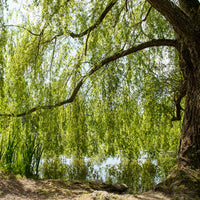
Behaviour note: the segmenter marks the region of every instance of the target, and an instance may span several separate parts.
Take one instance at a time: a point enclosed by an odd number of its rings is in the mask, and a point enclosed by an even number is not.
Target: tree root
[[[153,191],[158,191],[164,193],[164,194],[169,196],[174,199],[179,200],[196,200],[200,199],[200,170],[193,170],[189,168],[180,168],[182,169],[177,169],[173,170],[171,174],[163,181],[154,187]]]

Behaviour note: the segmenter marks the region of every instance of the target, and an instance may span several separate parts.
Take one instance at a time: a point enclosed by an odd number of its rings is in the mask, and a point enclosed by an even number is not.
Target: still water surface
[[[40,170],[39,174],[41,178],[59,179],[68,180],[98,180],[102,181],[106,183],[113,183],[115,182],[124,183],[135,192],[142,192],[150,189],[157,183],[162,180],[166,176],[168,172],[166,168],[168,166],[159,166],[155,160],[152,161],[147,159],[133,160],[117,157],[99,158],[101,157],[90,158],[86,157],[80,158],[71,157],[73,158],[68,158],[65,156],[61,156],[59,157],[51,158],[42,160],[40,166]]]

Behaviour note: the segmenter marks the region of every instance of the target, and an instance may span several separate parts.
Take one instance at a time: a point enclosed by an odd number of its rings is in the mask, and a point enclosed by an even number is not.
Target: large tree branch
[[[106,7],[105,9],[97,20],[94,24],[84,31],[80,33],[73,33],[73,32],[69,30],[68,32],[70,36],[74,38],[81,37],[89,33],[97,27],[104,19],[108,13],[117,2],[117,0],[112,0]]]
[[[8,114],[0,114],[0,116],[9,117],[21,117],[34,112],[41,109],[50,109],[61,106],[67,104],[72,103],[74,100],[77,94],[84,83],[88,78],[101,68],[106,65],[113,61],[139,51],[146,49],[146,48],[164,46],[169,46],[177,48],[177,42],[176,40],[166,39],[155,39],[150,41],[149,41],[132,47],[126,50],[123,50],[115,53],[110,56],[103,59],[97,63],[92,66],[94,66],[87,74],[83,76],[77,84],[69,98],[61,102],[56,103],[51,105],[37,106],[27,111],[23,112],[19,114],[12,114],[14,113]]]
[[[92,25],[87,29],[83,31],[80,33],[75,33],[69,30],[67,31],[72,38],[77,38],[82,37],[88,34],[92,31],[99,25],[100,25],[106,16],[112,8],[117,2],[119,0],[112,0],[106,7],[105,9],[93,25]],[[39,34],[35,33],[28,29],[22,26],[16,25],[6,25],[6,27],[15,27],[23,29],[27,31],[31,34],[35,36],[39,36],[42,34]],[[47,43],[52,41],[53,40],[58,37],[63,36],[63,32],[61,33],[60,33],[56,35],[51,39],[43,42],[43,43]]]
[[[180,7],[186,14],[192,18],[194,17],[194,14],[195,16],[198,9],[200,4],[198,0],[179,0]]]
[[[193,23],[191,19],[176,5],[171,1],[169,0],[147,0],[151,5],[165,17],[174,28],[174,30],[180,34],[184,34],[186,36],[190,38],[194,38],[200,37],[192,30],[194,30]]]

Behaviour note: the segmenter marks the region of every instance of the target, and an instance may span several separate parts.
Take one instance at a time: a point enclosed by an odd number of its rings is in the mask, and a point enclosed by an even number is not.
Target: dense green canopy
[[[27,175],[36,171],[39,164],[41,155],[65,154],[69,156],[73,155],[80,156],[92,156],[99,154],[114,156],[118,155],[133,159],[138,159],[145,154],[148,158],[155,159],[160,163],[165,163],[166,167],[174,165],[180,134],[180,123],[171,121],[175,114],[175,104],[182,78],[175,49],[176,43],[174,39],[174,32],[170,24],[145,0],[132,1],[128,0],[86,0],[82,1],[76,0],[35,0],[15,2],[9,1],[1,3],[0,47],[0,158],[3,166]],[[169,153],[174,151],[174,157]]]

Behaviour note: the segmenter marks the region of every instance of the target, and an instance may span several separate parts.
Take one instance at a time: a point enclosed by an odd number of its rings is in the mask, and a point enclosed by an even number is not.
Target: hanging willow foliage
[[[13,18],[9,19],[6,15],[8,25],[1,23],[0,48],[0,133],[0,157],[2,165],[15,172],[24,174],[28,176],[38,172],[38,168],[42,154],[47,157],[64,154],[68,156],[76,155],[78,157],[102,154],[108,156],[120,155],[132,159],[139,159],[144,155],[161,163],[161,156],[169,151],[177,152],[180,125],[176,123],[172,124],[171,119],[174,112],[174,99],[170,94],[177,89],[181,76],[176,66],[177,61],[176,55],[172,50],[176,45],[171,28],[164,18],[145,1],[126,1],[114,0],[98,1],[60,0],[56,1],[46,0],[39,1],[35,0],[30,4],[23,2],[23,16],[19,16],[21,24],[12,24]],[[170,46],[159,48],[147,48],[155,46]],[[152,19],[156,23],[149,23]]]

